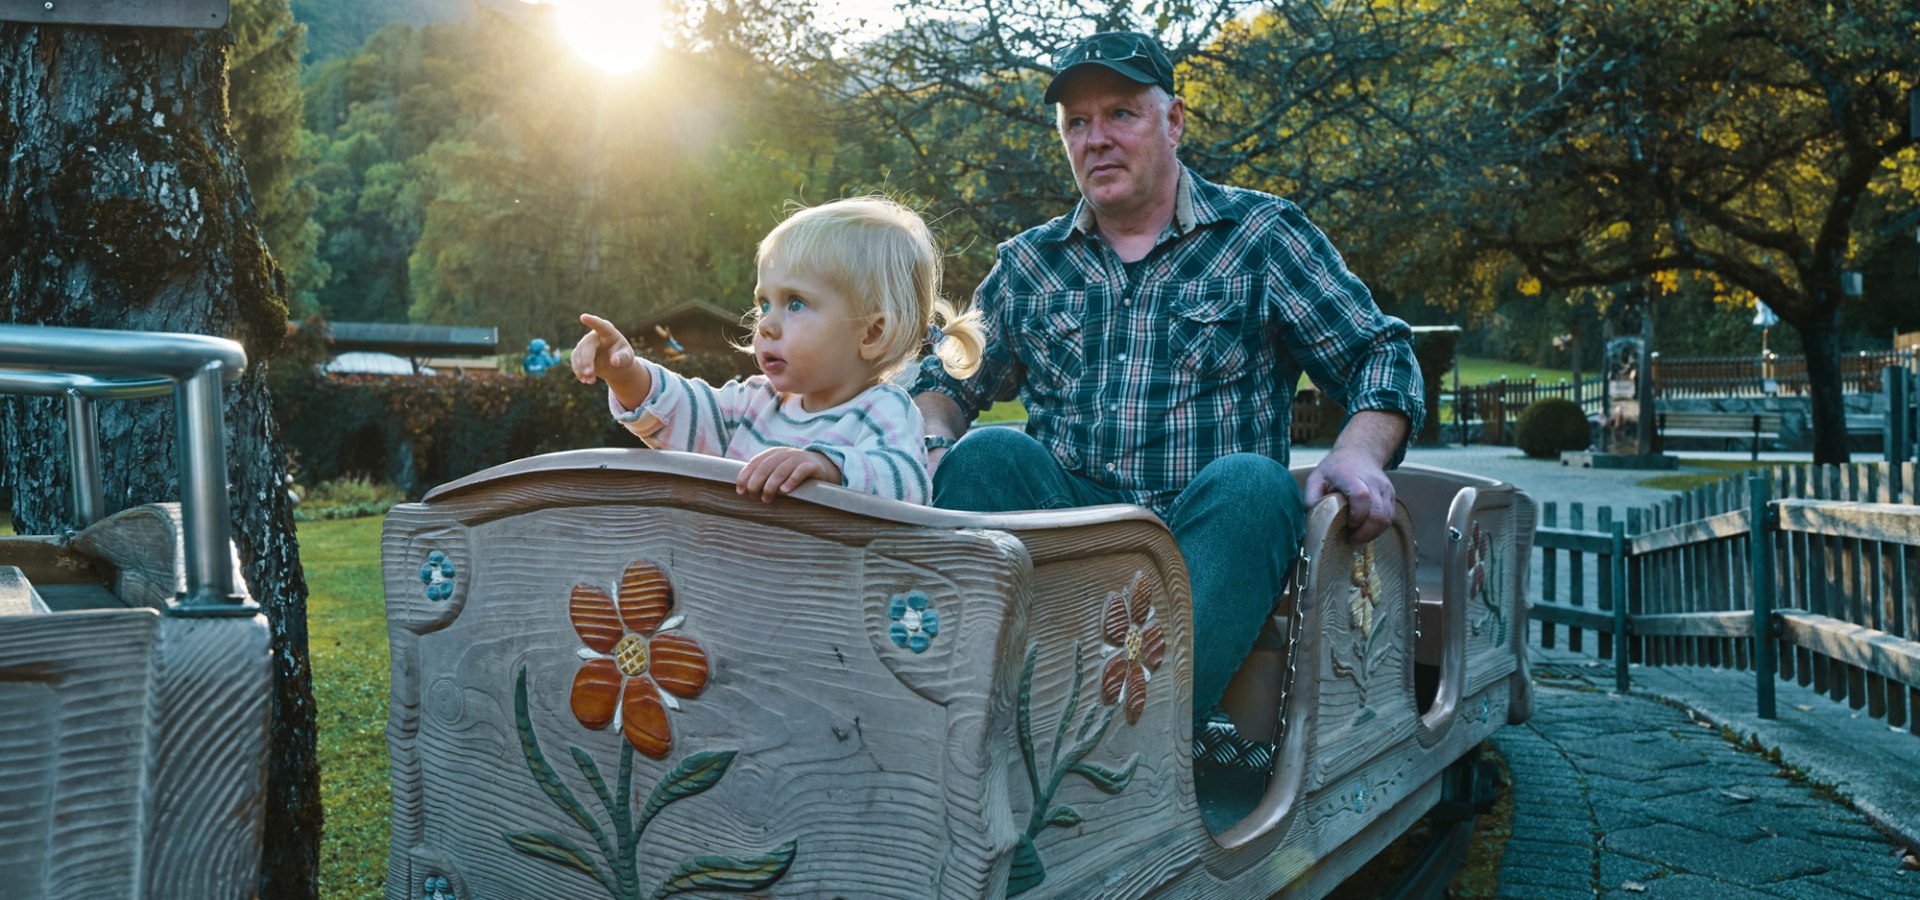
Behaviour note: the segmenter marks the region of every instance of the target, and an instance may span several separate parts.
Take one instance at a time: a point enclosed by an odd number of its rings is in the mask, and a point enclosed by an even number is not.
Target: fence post
[[[1909,413],[1911,378],[1909,370],[1904,367],[1889,366],[1883,369],[1883,387],[1888,406],[1884,437],[1884,456],[1889,465],[1907,461],[1913,450],[1913,436],[1910,432]]]
[[[1621,694],[1629,691],[1627,616],[1625,521],[1614,522],[1611,531],[1611,552],[1609,565],[1613,573],[1613,595],[1612,600],[1614,661],[1615,665],[1616,688]]]
[[[1753,626],[1753,655],[1756,683],[1757,714],[1763,719],[1776,719],[1775,685],[1777,644],[1773,634],[1773,603],[1774,599],[1772,539],[1775,529],[1770,502],[1770,481],[1765,473],[1748,474],[1750,526],[1749,530]]]

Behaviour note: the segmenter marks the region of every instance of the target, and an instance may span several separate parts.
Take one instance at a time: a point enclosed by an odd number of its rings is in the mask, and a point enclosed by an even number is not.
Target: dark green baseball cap
[[[1067,79],[1073,74],[1090,66],[1104,67],[1140,84],[1159,86],[1170,94],[1175,92],[1173,66],[1164,50],[1153,37],[1135,32],[1120,31],[1097,33],[1077,43],[1058,56],[1055,61],[1056,73],[1046,88],[1044,103],[1056,103]]]

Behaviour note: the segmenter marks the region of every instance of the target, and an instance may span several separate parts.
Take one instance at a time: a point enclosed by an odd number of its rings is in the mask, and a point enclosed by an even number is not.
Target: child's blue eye
[[[787,306],[787,312],[797,312],[801,310],[805,307],[805,301],[797,297],[789,299]]]
[[[755,305],[759,312],[764,315],[766,313],[770,310],[770,302],[765,299],[759,299]]]

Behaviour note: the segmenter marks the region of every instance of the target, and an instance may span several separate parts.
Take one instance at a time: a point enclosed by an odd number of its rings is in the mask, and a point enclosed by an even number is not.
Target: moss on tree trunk
[[[287,461],[272,416],[264,369],[285,332],[284,282],[266,250],[226,116],[226,32],[139,28],[75,28],[9,24],[0,26],[0,318],[17,323],[213,334],[239,340],[249,353],[250,369],[225,395],[234,534],[248,587],[271,621],[276,675],[261,895],[275,898],[313,896],[320,831],[314,713],[307,660],[306,583],[298,559],[291,509],[283,484]],[[0,432],[6,438],[5,481],[14,488],[12,516],[20,533],[52,533],[68,527],[64,419],[48,401],[8,398],[0,406]],[[99,425],[106,500],[113,507],[178,498],[173,405],[164,402],[104,404]]]

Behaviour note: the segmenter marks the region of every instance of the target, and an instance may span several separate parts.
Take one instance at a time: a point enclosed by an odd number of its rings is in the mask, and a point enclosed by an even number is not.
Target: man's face
[[[1184,125],[1184,106],[1178,98],[1169,98],[1155,86],[1139,84],[1107,69],[1090,68],[1072,78],[1061,91],[1057,123],[1078,187],[1098,214],[1123,217],[1148,211],[1163,203],[1171,203],[1178,180],[1179,167],[1174,155]]]

